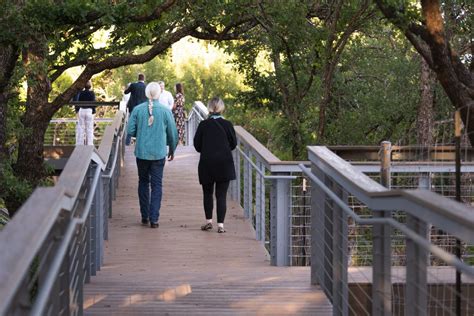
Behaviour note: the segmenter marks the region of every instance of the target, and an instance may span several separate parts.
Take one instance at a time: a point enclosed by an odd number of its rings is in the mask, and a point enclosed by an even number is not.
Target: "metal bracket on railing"
[[[198,116],[201,121],[205,120],[197,110],[193,107],[192,109],[193,113],[194,113]]]
[[[275,175],[265,175],[256,165],[241,149],[237,147],[236,149],[240,152],[240,153],[254,168],[259,175],[265,179],[297,179],[297,176],[287,176],[283,175],[279,176]]]

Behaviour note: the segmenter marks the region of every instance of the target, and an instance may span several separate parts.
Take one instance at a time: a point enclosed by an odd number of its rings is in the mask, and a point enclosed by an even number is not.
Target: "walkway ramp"
[[[201,187],[198,182],[197,167],[199,156],[192,147],[179,147],[174,161],[166,163],[164,174],[164,190],[159,229],[153,229],[141,225],[137,193],[138,179],[133,148],[127,147],[117,198],[113,206],[113,217],[109,223],[109,240],[106,244],[103,268],[85,287],[84,310],[86,315],[327,315],[332,314],[332,306],[319,286],[310,285],[310,267],[271,267],[266,251],[261,243],[255,240],[255,233],[249,221],[244,219],[242,209],[234,201],[228,201],[228,212],[226,218],[226,234],[219,234],[214,230],[210,232],[202,232],[199,227],[204,221]]]

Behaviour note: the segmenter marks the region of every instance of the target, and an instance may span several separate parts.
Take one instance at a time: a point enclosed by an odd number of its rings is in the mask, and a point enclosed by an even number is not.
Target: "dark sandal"
[[[213,226],[212,227],[212,223],[206,223],[206,224],[201,226],[201,230],[206,231],[212,230]]]
[[[222,227],[218,227],[218,228],[217,232],[220,233],[224,233],[227,231]]]

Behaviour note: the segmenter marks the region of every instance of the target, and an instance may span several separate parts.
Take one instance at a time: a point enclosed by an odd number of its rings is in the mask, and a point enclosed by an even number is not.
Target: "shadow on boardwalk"
[[[109,225],[109,240],[106,244],[104,266],[85,288],[85,314],[90,315],[289,315],[319,315],[332,314],[331,305],[319,287],[310,285],[310,270],[306,267],[272,267],[262,244],[256,240],[250,222],[243,219],[243,211],[235,202],[229,201],[225,234],[218,234],[216,230],[209,232],[199,231],[204,219],[201,190],[197,176],[198,154],[190,147],[179,147],[174,161],[168,162],[165,167],[164,191],[159,228],[153,229],[141,225],[137,195],[137,175],[133,148],[128,147],[116,202],[113,206],[113,216]]]

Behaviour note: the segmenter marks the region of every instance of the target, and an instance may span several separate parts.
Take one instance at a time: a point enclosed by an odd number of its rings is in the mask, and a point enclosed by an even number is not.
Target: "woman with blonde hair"
[[[203,189],[203,201],[206,219],[206,223],[200,227],[202,230],[207,231],[212,230],[213,200],[213,194],[215,188],[218,233],[225,233],[224,224],[226,209],[226,196],[230,181],[236,178],[232,152],[236,147],[237,142],[234,128],[231,122],[221,117],[225,107],[223,102],[219,97],[215,97],[208,102],[209,118],[201,122],[199,125],[194,138],[194,146],[197,151],[201,153],[198,167],[199,181]]]
[[[132,112],[129,121],[128,132],[132,137],[136,137],[135,153],[139,177],[138,190],[141,218],[142,224],[146,225],[150,223],[151,228],[157,228],[159,219],[162,195],[162,185],[163,171],[167,155],[170,161],[173,159],[178,137],[175,123],[171,111],[158,101],[161,91],[161,87],[156,82],[152,82],[147,85],[145,91],[148,101],[137,105]],[[167,154],[167,145],[170,151]]]

